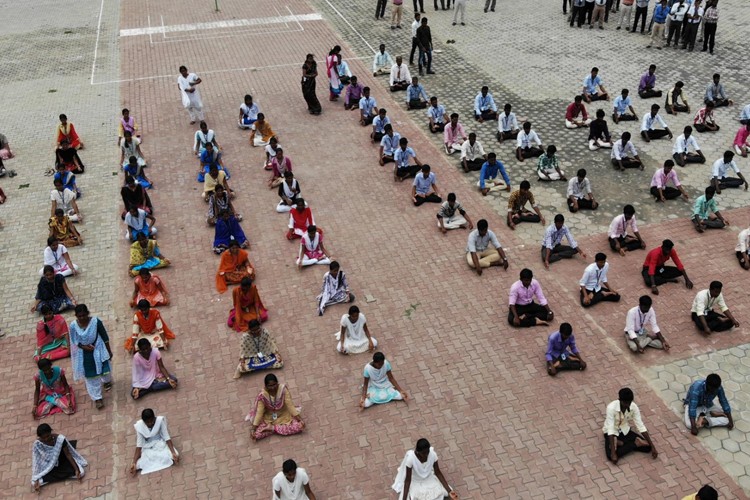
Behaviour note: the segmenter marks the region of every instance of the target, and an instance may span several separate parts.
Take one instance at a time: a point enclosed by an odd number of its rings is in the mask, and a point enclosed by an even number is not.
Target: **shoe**
[[[485,8],[484,11],[484,13],[487,13],[488,11],[489,10]]]
[[[621,30],[621,26],[619,26],[615,29],[617,30]]]
[[[489,10],[493,11],[491,12],[495,12],[495,9],[493,8]]]
[[[711,54],[709,55],[714,55],[713,51],[708,52]]]
[[[463,22],[459,23],[462,25],[460,26],[465,26],[465,23]],[[455,41],[454,42],[455,44]]]
[[[662,50],[662,47],[660,46],[655,48],[658,50]]]
[[[402,29],[402,26],[400,25],[395,26],[398,28],[396,29]]]
[[[395,26],[391,26],[390,28],[391,30],[395,30],[397,28]]]
[[[651,48],[652,46],[651,45],[647,45],[646,48]]]
[[[626,31],[630,32],[630,27],[626,27]]]
[[[602,30],[605,28],[603,26],[599,26],[599,29]]]
[[[453,26],[457,26],[455,25],[458,23],[454,22],[452,24]]]
[[[419,75],[422,76],[424,75],[422,68],[419,68]]]
[[[434,71],[429,70],[428,69],[427,74],[436,74]]]
[[[589,25],[589,29],[593,29],[593,25]]]
[[[704,48],[700,51],[702,52],[706,52],[707,50],[708,49]]]

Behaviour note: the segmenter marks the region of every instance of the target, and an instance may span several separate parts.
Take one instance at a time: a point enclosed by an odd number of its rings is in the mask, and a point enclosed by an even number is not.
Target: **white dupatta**
[[[84,467],[88,466],[88,462],[71,446],[64,435],[58,434],[56,441],[54,446],[50,446],[38,440],[35,441],[32,448],[32,484],[41,479],[59,464],[59,460],[63,445],[67,443],[69,451],[82,476],[85,474]]]

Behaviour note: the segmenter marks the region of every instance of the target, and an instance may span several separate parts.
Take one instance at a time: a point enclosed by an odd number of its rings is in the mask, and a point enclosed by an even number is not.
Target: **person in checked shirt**
[[[608,404],[606,408],[606,416],[602,431],[605,439],[605,452],[608,458],[613,464],[617,464],[620,459],[634,451],[650,453],[655,460],[659,456],[645,425],[642,420],[639,408],[633,401],[634,397],[633,391],[628,387],[620,389],[618,393],[618,399]]]
[[[568,228],[564,223],[565,219],[562,214],[557,214],[554,219],[554,223],[547,228],[542,242],[541,255],[545,268],[549,268],[550,263],[558,261],[564,258],[572,258],[578,253],[585,259],[586,255],[580,248]],[[570,246],[561,244],[563,238],[567,238]]]
[[[726,427],[731,430],[734,426],[731,408],[722,386],[722,381],[719,375],[712,373],[703,380],[697,380],[691,384],[683,403],[685,408],[684,423],[691,431],[691,435],[697,435],[700,428],[721,427]],[[719,399],[720,407],[713,404],[717,396]]]

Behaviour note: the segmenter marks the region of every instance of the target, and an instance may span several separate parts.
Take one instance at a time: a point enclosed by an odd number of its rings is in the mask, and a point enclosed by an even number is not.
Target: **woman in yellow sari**
[[[130,254],[130,273],[133,277],[138,276],[140,269],[154,269],[166,267],[171,264],[169,260],[162,255],[155,240],[150,240],[144,233],[138,233],[137,240],[131,245]]]
[[[227,285],[240,283],[244,277],[248,277],[255,280],[255,270],[248,257],[248,252],[240,248],[239,244],[236,240],[232,240],[229,245],[229,249],[221,254],[220,264],[216,276],[216,288],[219,293],[225,293],[228,289]]]
[[[267,320],[268,316],[268,312],[263,304],[256,287],[252,282],[251,278],[246,277],[241,280],[240,287],[233,289],[233,301],[234,307],[230,312],[227,324],[231,328],[238,332],[243,332],[248,331],[250,322],[256,320],[263,322]]]
[[[83,238],[69,218],[62,209],[59,208],[55,210],[55,215],[49,219],[49,236],[57,239],[60,243],[69,248],[84,244],[83,243]]]

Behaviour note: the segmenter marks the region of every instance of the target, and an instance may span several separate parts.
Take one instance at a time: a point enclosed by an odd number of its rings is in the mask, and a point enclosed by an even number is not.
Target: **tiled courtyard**
[[[748,33],[740,0],[723,0],[715,54],[646,48],[648,37],[614,30],[619,14],[612,14],[605,30],[568,28],[558,1],[498,2],[496,13],[483,14],[480,0],[468,1],[467,26],[451,26],[453,11],[437,12],[425,1],[435,44],[434,74],[420,81],[504,162],[515,186],[526,177],[549,223],[556,212],[564,213],[590,263],[598,250],[610,255],[610,280],[624,299],[583,311],[578,302],[578,280],[586,264],[581,257],[544,269],[538,256],[543,226],[525,223],[512,233],[504,223],[508,193],[481,196],[475,189],[476,175],[465,174],[426,129],[424,112],[403,110],[403,94],[390,95],[384,78],[371,77],[372,48],[384,42],[392,55],[409,53],[412,5],[404,1],[405,29],[390,30],[388,20],[373,20],[374,0],[217,1],[204,1],[58,2],[0,2],[7,13],[0,41],[4,91],[0,101],[0,127],[18,156],[5,164],[19,176],[0,179],[9,200],[0,207],[1,232],[2,355],[7,388],[0,397],[1,495],[30,498],[30,450],[37,424],[28,412],[33,394],[35,315],[29,314],[46,239],[54,129],[58,113],[66,113],[84,138],[87,173],[79,176],[85,245],[69,251],[83,273],[68,280],[75,297],[103,320],[113,341],[115,386],[99,412],[77,381],[78,413],[44,420],[73,440],[90,463],[84,480],[44,487],[42,496],[70,498],[269,498],[272,477],[289,457],[308,470],[318,499],[395,499],[390,487],[403,454],[420,437],[427,437],[439,453],[441,469],[463,498],[680,498],[711,482],[725,498],[746,498],[750,490],[750,378],[746,336],[750,313],[745,274],[733,255],[737,232],[750,220],[750,192],[726,189],[718,200],[732,227],[699,235],[688,221],[692,205],[679,200],[656,205],[647,192],[652,172],[671,155],[671,140],[641,141],[636,123],[609,124],[613,136],[629,130],[647,168],[618,173],[610,166],[608,152],[588,152],[585,132],[564,129],[564,111],[592,66],[599,66],[606,88],[614,93],[627,86],[634,96],[640,75],[654,62],[661,90],[683,79],[691,109],[696,110],[712,74],[717,71],[735,105],[715,112],[721,131],[696,137],[710,163],[732,144],[741,107],[750,102],[744,53]],[[262,383],[262,373],[233,380],[240,338],[225,327],[232,296],[216,294],[213,284],[218,258],[213,254],[191,148],[193,132],[175,84],[181,64],[200,74],[207,121],[222,146],[258,276],[257,283],[286,366],[275,374],[289,386],[308,426],[303,434],[251,442],[245,416]],[[249,146],[247,132],[236,129],[237,109],[245,93],[252,94],[278,134],[333,255],[341,263],[370,327],[412,402],[357,410],[366,354],[346,358],[335,353],[333,334],[346,307],[337,305],[318,318],[315,304],[324,268],[295,269],[296,246],[284,238],[287,218],[275,212],[276,194],[267,188],[261,150]],[[121,346],[130,329],[128,250],[121,226],[116,125],[121,107],[129,107],[142,128],[161,249],[174,265],[158,272],[171,291],[172,305],[161,310],[178,338],[163,359],[180,379],[180,389],[134,401],[128,396],[131,361]],[[394,184],[389,169],[378,167],[375,148],[353,113],[328,100],[323,57],[336,44],[423,162],[431,164],[442,193],[455,192],[474,222],[485,217],[505,247],[512,267],[476,275],[465,264],[466,230],[441,235],[435,226],[435,206],[412,207],[407,184]],[[653,303],[672,350],[633,356],[621,337],[625,313],[646,292],[639,274],[645,251],[622,257],[609,252],[605,229],[626,202],[635,205],[642,235],[651,249],[667,236],[674,241],[696,289],[667,284]],[[516,162],[511,143],[497,144],[494,123],[476,124],[471,118],[473,97],[485,83],[500,104],[511,102],[518,115],[530,119],[545,145],[554,143],[567,175],[586,167],[601,208],[593,213],[567,214],[564,183],[535,182],[535,162]],[[632,387],[660,457],[634,455],[613,466],[604,459],[601,431],[605,407],[623,386]],[[715,371],[721,375],[734,410],[735,429],[704,431],[696,438],[683,426],[681,400],[691,380]],[[127,473],[135,443],[133,425],[147,406],[166,416],[183,463],[165,471],[132,479]],[[516,331],[507,324],[507,291],[524,266],[534,270],[557,317],[552,327]],[[707,338],[697,334],[688,314],[695,293],[714,279],[723,280],[725,298],[742,327]],[[548,378],[544,364],[546,337],[564,321],[571,322],[589,369]],[[314,53],[319,64],[318,93],[325,111],[318,117],[307,115],[298,82],[305,53]],[[692,201],[704,188],[710,173],[709,163],[678,170]],[[676,137],[692,119],[683,114],[665,117]],[[641,116],[654,101],[635,97],[634,106]]]

